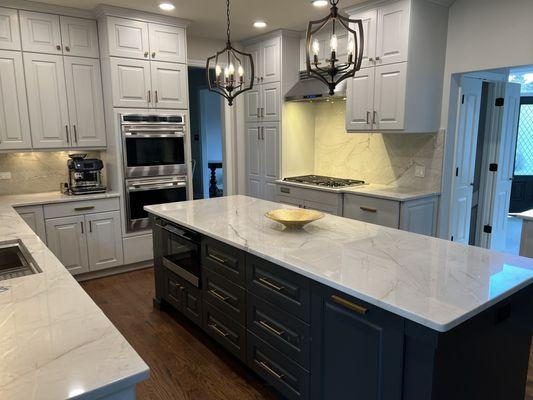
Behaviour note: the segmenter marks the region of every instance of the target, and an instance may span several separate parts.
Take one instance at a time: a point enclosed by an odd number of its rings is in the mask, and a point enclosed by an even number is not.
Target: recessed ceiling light
[[[255,21],[253,25],[256,28],[265,28],[267,26],[266,22],[262,21]]]
[[[166,11],[170,11],[175,9],[175,7],[172,3],[166,2],[162,2],[164,3],[160,3],[159,6],[160,9]]]
[[[328,5],[328,1],[326,0],[312,0],[312,4],[316,7],[323,7]]]

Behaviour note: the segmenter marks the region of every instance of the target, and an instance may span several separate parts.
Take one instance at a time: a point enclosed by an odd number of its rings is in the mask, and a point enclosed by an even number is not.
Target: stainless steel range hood
[[[314,78],[309,78],[306,71],[300,71],[300,79],[287,93],[285,97],[285,101],[326,101],[332,99],[345,99],[346,95],[346,90],[347,80],[342,81],[336,88],[334,96],[330,96],[328,87],[322,82]]]

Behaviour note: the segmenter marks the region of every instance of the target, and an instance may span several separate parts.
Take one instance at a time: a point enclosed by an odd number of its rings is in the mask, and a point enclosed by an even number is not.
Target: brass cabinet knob
[[[146,51],[145,53],[144,51],[144,57],[147,58],[149,54],[150,53]]]

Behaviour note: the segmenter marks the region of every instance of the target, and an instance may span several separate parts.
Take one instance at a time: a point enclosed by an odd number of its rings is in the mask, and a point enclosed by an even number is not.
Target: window
[[[521,176],[533,176],[533,97],[522,97],[521,100],[520,116],[517,141],[515,159],[515,166],[514,175]]]

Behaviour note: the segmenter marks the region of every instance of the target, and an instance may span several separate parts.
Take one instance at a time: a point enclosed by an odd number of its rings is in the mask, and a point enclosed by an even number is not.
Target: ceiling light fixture
[[[262,21],[255,21],[253,25],[256,28],[265,28],[267,26],[266,22]]]
[[[310,21],[308,25],[306,39],[306,62],[308,75],[325,83],[329,88],[329,94],[333,95],[336,87],[339,83],[348,78],[353,77],[360,68],[363,54],[363,44],[364,42],[362,20],[358,19],[350,19],[339,14],[337,6],[340,0],[329,0],[331,5],[330,13],[325,17],[316,21]],[[324,39],[319,35],[330,32],[329,43],[330,50],[329,57],[326,55],[323,60],[319,60],[320,48],[320,40]],[[346,40],[346,54],[341,56],[344,51],[338,49],[340,42]]]
[[[318,7],[324,7],[328,5],[328,0],[312,0],[312,2],[313,6]]]
[[[172,3],[166,2],[162,2],[164,3],[160,3],[159,6],[160,9],[166,11],[171,11],[175,9],[175,7]]]
[[[226,33],[227,37],[226,47],[207,59],[206,66],[206,75],[209,90],[222,96],[228,100],[228,105],[231,106],[235,97],[244,92],[253,88],[254,76],[254,65],[252,55],[235,49],[231,46],[230,31],[230,0],[226,0],[226,5],[227,29]],[[250,76],[245,77],[244,65],[249,65],[249,70]],[[210,74],[210,70],[214,67],[215,73],[214,78]],[[223,69],[218,59],[220,59],[226,64]]]

